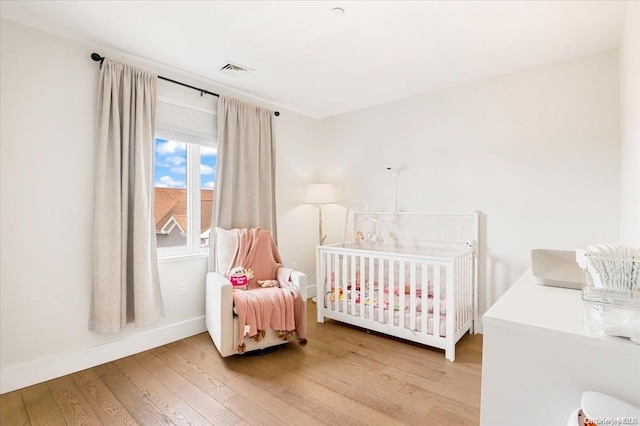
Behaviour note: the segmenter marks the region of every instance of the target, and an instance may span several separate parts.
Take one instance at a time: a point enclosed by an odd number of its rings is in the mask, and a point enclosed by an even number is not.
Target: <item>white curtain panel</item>
[[[229,98],[220,95],[218,106],[218,140],[214,211],[212,215],[212,231],[217,227],[226,229],[259,227],[270,231],[275,242],[277,242],[275,189],[275,143],[274,116],[272,111]],[[209,265],[214,265],[215,247],[210,251],[212,258]],[[211,238],[212,247],[215,243],[215,238]]]
[[[106,59],[103,63],[100,76],[97,111],[97,147],[96,160],[93,269],[93,290],[89,328],[99,333],[115,333],[131,321],[137,326],[145,326],[164,316],[159,279],[155,229],[153,217],[153,163],[155,140],[155,115],[157,92],[157,77],[139,69]]]

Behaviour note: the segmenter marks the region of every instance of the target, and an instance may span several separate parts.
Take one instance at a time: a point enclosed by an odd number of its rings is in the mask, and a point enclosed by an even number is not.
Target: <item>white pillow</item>
[[[237,243],[237,234],[235,230],[228,230],[217,227],[215,228],[216,238],[216,251],[217,273],[223,274],[228,271],[236,249]]]

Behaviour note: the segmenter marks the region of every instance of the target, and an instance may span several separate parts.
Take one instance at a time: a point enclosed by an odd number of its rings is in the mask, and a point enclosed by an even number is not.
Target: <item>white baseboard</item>
[[[4,369],[0,373],[0,394],[2,394],[86,369],[189,337],[206,331],[205,317],[202,316],[138,334],[133,335],[123,339],[98,346],[84,349],[71,353],[51,357]]]
[[[317,290],[316,285],[308,285],[307,288],[307,298],[310,299],[317,296]]]

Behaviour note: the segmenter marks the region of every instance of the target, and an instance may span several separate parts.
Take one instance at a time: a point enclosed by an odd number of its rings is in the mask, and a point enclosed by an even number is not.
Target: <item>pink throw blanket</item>
[[[288,339],[295,330],[301,343],[306,343],[306,314],[303,301],[296,287],[289,280],[291,270],[282,267],[282,262],[276,246],[267,230],[255,229],[237,229],[238,242],[231,264],[231,268],[239,266],[252,269],[255,277],[249,281],[249,290],[233,290],[233,297],[239,322],[237,340],[239,344],[237,350],[240,354],[245,350],[244,340],[245,334],[259,341],[264,335],[265,331],[271,328],[279,332],[281,338]],[[270,280],[277,279],[282,287],[263,288],[258,285],[257,280]]]
[[[269,231],[256,228],[252,229],[236,229],[237,237],[237,243],[235,252],[230,265],[230,269],[240,266],[252,269],[254,273],[254,277],[249,282],[249,289],[261,287],[257,284],[257,280],[267,280],[276,279],[276,273],[278,268],[282,266],[282,261],[276,246]]]

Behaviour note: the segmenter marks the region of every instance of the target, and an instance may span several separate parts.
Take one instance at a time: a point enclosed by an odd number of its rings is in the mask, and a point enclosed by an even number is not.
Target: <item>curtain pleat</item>
[[[95,197],[93,271],[93,289],[89,328],[99,333],[115,333],[131,321],[137,326],[145,326],[164,316],[158,271],[156,237],[153,216],[153,160],[155,141],[155,118],[157,77],[133,67],[105,59],[100,73],[97,113],[97,146],[95,174]]]
[[[215,246],[215,236],[213,230],[217,227],[228,229],[237,228],[262,228],[270,231],[275,242],[277,241],[275,186],[275,135],[272,111],[229,98],[220,95],[218,103],[218,140],[214,211],[212,215],[212,236],[211,247]],[[210,251],[212,259],[210,266],[214,265],[215,248]]]

